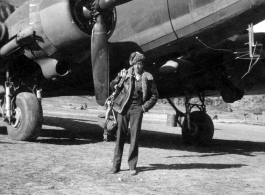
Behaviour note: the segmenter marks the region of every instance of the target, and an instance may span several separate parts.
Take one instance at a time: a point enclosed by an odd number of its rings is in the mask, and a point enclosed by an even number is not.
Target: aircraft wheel
[[[27,92],[22,92],[17,95],[16,98],[12,120],[10,125],[7,125],[7,129],[9,137],[12,139],[22,141],[32,141],[36,140],[38,136],[42,126],[43,118],[43,114],[41,105],[39,101],[35,95],[31,93]]]
[[[214,133],[214,125],[212,120],[209,115],[201,111],[195,111],[190,114],[191,124],[191,129],[188,129],[187,123],[187,119],[185,118],[182,130],[182,137],[185,142],[196,145],[204,145],[208,143],[212,140]]]

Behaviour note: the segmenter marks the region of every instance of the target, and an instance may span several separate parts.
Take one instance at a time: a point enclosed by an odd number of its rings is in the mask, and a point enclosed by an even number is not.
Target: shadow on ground
[[[93,120],[78,119],[68,118],[53,117],[49,116],[44,116],[44,120],[43,125],[45,125],[49,127],[42,130],[37,141],[38,142],[50,144],[71,145],[76,145],[94,143],[101,142],[103,139],[103,129],[97,125],[97,121]]]
[[[0,134],[3,135],[7,135],[7,130],[6,126],[0,126]]]
[[[214,169],[216,170],[234,168],[240,168],[248,165],[240,164],[216,164],[208,163],[210,164],[202,163],[190,163],[188,164],[150,164],[150,166],[146,167],[139,167],[137,171],[142,172],[156,170],[175,170],[192,169]]]
[[[196,152],[197,153],[194,157],[204,157],[222,155],[233,154],[251,156],[255,156],[255,152],[265,152],[265,143],[263,142],[242,141],[238,140],[226,140],[214,139],[208,146],[200,147],[189,145],[183,143],[181,135],[177,134],[161,132],[146,130],[142,130],[141,137],[139,143],[140,147],[153,148],[165,149],[170,150],[176,150]],[[48,144],[67,145],[71,145],[90,144],[99,142],[103,142],[103,129],[97,125],[97,120],[91,120],[67,118],[61,118],[57,117],[45,116],[43,124],[47,126],[42,130],[40,135],[36,142],[44,143]],[[6,128],[2,127],[0,130],[0,134],[6,134]],[[113,137],[108,140],[114,142],[116,137]],[[169,156],[166,158],[176,158],[180,156],[178,156]],[[182,157],[191,157],[193,156],[181,156]]]
[[[232,140],[225,140],[215,139],[208,146],[200,147],[189,145],[183,143],[181,135],[169,133],[146,130],[142,130],[141,137],[139,143],[140,147],[155,148],[174,150],[193,151],[191,152],[204,153],[202,154],[196,155],[193,157],[204,157],[220,155],[233,154],[252,156],[255,156],[254,152],[265,152],[265,143],[259,142],[246,141]],[[44,125],[59,127],[65,130],[47,129],[43,130],[40,136],[42,137],[59,138],[66,138],[72,139],[71,144],[86,144],[85,140],[89,140],[89,144],[90,143],[102,142],[103,129],[97,125],[97,120],[83,120],[68,118],[49,117],[45,116],[44,119]],[[58,144],[56,140],[50,141],[46,139],[46,141],[40,141],[45,143]],[[112,137],[109,141],[114,141],[116,137]],[[167,158],[173,158],[178,156],[170,156]]]

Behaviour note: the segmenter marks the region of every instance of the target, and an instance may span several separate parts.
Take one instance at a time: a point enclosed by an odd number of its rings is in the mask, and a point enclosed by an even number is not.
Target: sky
[[[265,32],[265,20],[257,24],[252,28],[254,28],[254,32]]]

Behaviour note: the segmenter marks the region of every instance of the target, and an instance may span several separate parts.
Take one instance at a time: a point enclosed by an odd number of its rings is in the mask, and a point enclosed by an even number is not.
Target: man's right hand
[[[121,77],[125,77],[127,73],[127,71],[128,70],[125,69],[121,70],[121,71],[118,75]]]

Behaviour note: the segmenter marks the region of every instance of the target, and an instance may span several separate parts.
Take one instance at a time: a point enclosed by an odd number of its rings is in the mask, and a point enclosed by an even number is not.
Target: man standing
[[[128,163],[131,175],[137,175],[136,167],[138,159],[138,142],[140,134],[143,115],[144,112],[146,112],[153,107],[156,103],[158,99],[158,92],[154,82],[153,77],[150,73],[146,72],[143,68],[144,66],[143,62],[145,58],[144,55],[138,52],[133,52],[130,57],[129,62],[131,66],[127,72],[125,69],[121,71],[119,75],[110,83],[112,90],[116,89],[121,79],[125,80],[124,81],[119,90],[121,91],[114,101],[113,108],[118,114],[117,119],[118,125],[116,145],[114,152],[113,167],[110,173],[116,173],[120,171],[120,169],[125,140],[128,130],[128,126],[130,122],[130,133],[131,137],[130,142],[130,147],[128,159]]]

